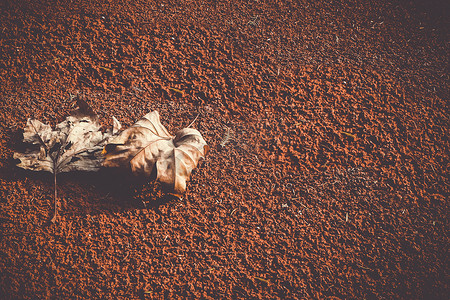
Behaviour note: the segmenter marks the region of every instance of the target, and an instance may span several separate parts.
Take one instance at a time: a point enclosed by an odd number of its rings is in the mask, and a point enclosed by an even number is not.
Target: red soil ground
[[[449,55],[448,6],[392,0],[370,1],[106,1],[8,1],[0,3],[0,208],[0,299],[161,299],[165,298],[246,299],[447,299],[449,292],[448,220],[449,168],[448,59]],[[172,132],[187,125],[200,113],[195,124],[213,149],[192,176],[183,199],[170,199],[156,184],[137,182],[122,173],[70,174],[59,176],[60,219],[52,225],[53,188],[51,175],[28,172],[16,168],[11,154],[20,147],[20,131],[31,117],[53,125],[63,120],[72,108],[71,94],[84,93],[106,127],[114,114],[126,127],[152,109],[159,110],[164,125]],[[224,147],[219,146],[229,129],[230,137]]]

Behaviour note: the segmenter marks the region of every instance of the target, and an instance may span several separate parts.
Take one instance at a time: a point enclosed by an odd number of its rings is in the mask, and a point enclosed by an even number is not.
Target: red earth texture
[[[0,8],[0,299],[449,299],[449,273],[449,5],[441,2],[387,0],[373,1],[148,1],[140,0],[62,1],[2,0]],[[73,108],[73,95],[84,94],[106,129],[113,115],[127,127],[151,110],[159,110],[163,124],[173,133],[193,122],[212,149],[193,173],[183,198],[170,197],[157,183],[144,181],[118,170],[58,175],[59,219],[51,224],[54,203],[52,175],[17,169],[12,153],[21,149],[21,132],[29,117],[53,126],[65,119]]]

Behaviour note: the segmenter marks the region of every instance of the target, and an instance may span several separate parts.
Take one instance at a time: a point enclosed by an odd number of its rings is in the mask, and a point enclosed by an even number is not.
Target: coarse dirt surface
[[[421,1],[132,1],[0,1],[0,299],[448,299],[449,291],[449,69],[449,4]],[[127,127],[151,110],[159,110],[163,124],[173,133],[199,116],[194,124],[211,146],[211,151],[192,176],[182,200],[168,196],[157,183],[148,183],[119,172],[80,173],[59,175],[60,216],[56,224],[49,222],[53,212],[53,182],[51,174],[27,172],[16,167],[12,156],[21,146],[21,130],[31,117],[53,126],[63,120],[73,108],[73,95],[84,94],[106,128],[114,115]]]

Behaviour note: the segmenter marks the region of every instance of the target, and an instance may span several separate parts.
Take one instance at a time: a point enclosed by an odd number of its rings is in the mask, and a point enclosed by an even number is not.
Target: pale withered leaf
[[[79,99],[77,102],[79,108],[66,118],[66,120],[56,125],[55,131],[48,125],[44,124],[37,120],[32,119],[28,119],[24,129],[23,140],[27,147],[24,153],[14,153],[14,158],[19,160],[18,167],[34,171],[47,171],[54,174],[54,192],[55,208],[53,217],[50,221],[55,222],[57,218],[57,187],[56,175],[59,173],[73,171],[96,171],[100,169],[103,160],[102,149],[111,138],[117,134],[121,126],[119,121],[113,117],[113,127],[104,133],[100,131],[100,127],[97,116],[84,100]]]
[[[131,127],[125,130],[107,144],[104,151],[105,157],[103,164],[106,167],[119,167],[131,169],[132,173],[136,175],[143,175],[149,177],[156,166],[156,179],[170,187],[175,194],[181,194],[185,192],[186,188],[186,183],[189,179],[192,170],[196,168],[199,160],[207,154],[209,147],[197,129],[185,128],[177,132],[176,136],[172,137],[161,123],[158,111],[153,111],[143,117]]]
[[[101,153],[103,148],[112,136],[114,136],[120,128],[120,124],[113,116],[113,128],[103,133],[98,122],[98,118],[89,106],[82,100],[78,100],[79,109],[56,126],[55,130],[35,119],[28,119],[27,123],[24,129],[24,137],[23,141],[28,147],[24,153],[14,153],[14,158],[20,160],[18,167],[35,171],[47,171],[55,174],[72,171],[98,171],[102,164],[103,158]]]

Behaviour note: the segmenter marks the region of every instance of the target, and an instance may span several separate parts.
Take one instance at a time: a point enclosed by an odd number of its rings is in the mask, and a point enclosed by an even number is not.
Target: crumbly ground
[[[449,125],[449,28],[448,7],[435,1],[431,7],[424,1],[175,1],[22,1],[4,0],[0,7],[0,299],[445,299],[450,294],[448,265]],[[11,154],[21,147],[20,130],[31,117],[53,125],[63,120],[73,108],[73,95],[84,94],[106,128],[115,115],[126,127],[151,110],[159,110],[164,125],[173,133],[189,124],[199,114],[193,126],[202,132],[212,150],[192,175],[185,196],[179,200],[166,194],[159,184],[132,177],[122,171],[103,171],[93,174],[63,174],[58,177],[60,216],[56,224],[49,223],[53,210],[53,180],[49,174],[27,172],[16,168]]]

